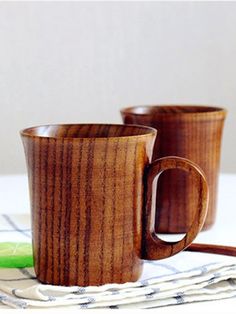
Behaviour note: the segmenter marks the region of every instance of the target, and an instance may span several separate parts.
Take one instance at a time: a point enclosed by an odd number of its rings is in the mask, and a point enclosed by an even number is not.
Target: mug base
[[[82,287],[95,286],[101,286],[107,284],[123,284],[129,282],[134,282],[138,281],[142,274],[143,267],[142,265],[133,269],[132,273],[124,272],[120,279],[119,278],[108,280],[100,278],[95,279],[91,278],[90,280],[86,282],[80,278],[64,278],[54,277],[54,279],[50,278],[45,278],[45,277],[41,275],[36,273],[36,277],[39,282],[43,284],[58,286],[78,286]],[[119,277],[114,274],[113,278],[114,277]]]

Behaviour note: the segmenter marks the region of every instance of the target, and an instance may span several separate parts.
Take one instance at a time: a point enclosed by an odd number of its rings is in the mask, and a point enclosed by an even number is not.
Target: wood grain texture
[[[38,279],[43,283],[68,286],[75,285],[84,286],[135,281],[140,277],[142,270],[143,258],[158,259],[167,257],[177,253],[192,242],[202,225],[206,211],[207,195],[207,188],[203,174],[195,165],[186,160],[175,157],[161,159],[151,163],[156,133],[155,129],[139,126],[90,124],[82,125],[60,125],[42,126],[26,129],[21,132],[27,162],[32,216],[33,248],[35,271]],[[200,192],[196,220],[184,239],[174,244],[161,242],[153,233],[152,225],[155,218],[155,209],[151,206],[153,181],[162,171],[173,168],[180,168],[187,171],[192,171]]]
[[[147,185],[146,190],[145,188],[146,197],[143,226],[144,224],[143,251],[143,258],[148,259],[162,259],[173,255],[189,246],[202,228],[207,212],[209,195],[207,183],[204,175],[200,167],[187,159],[176,157],[165,157],[154,161],[148,167],[145,181]],[[194,180],[194,184],[198,194],[197,206],[195,210],[195,215],[192,223],[184,238],[176,242],[167,242],[159,239],[155,231],[155,220],[156,216],[155,195],[152,191],[156,191],[156,187],[153,183],[155,180],[161,177],[162,172],[171,169],[179,169],[188,173],[191,173]],[[170,193],[168,197],[171,197]]]
[[[208,212],[203,229],[208,229],[214,224],[216,216],[218,180],[221,148],[221,141],[225,117],[226,117],[226,110],[220,108],[205,106],[170,105],[168,106],[148,106],[132,107],[121,110],[124,123],[152,126],[158,130],[158,134],[156,140],[153,155],[153,160],[166,156],[178,156],[192,160],[202,168],[206,176],[209,187],[209,203]],[[188,231],[194,219],[198,198],[198,191],[194,186],[194,177],[179,170],[169,170],[162,174],[159,180],[156,203],[157,214],[156,217],[156,231],[160,233],[182,233]]]
[[[137,280],[140,276],[142,271],[142,217],[144,202],[144,190],[143,179],[146,166],[150,164],[156,131],[150,128],[119,125],[54,125],[36,127],[23,130],[21,134],[24,146],[28,170],[32,215],[33,249],[36,275],[40,282],[59,285],[76,285],[85,286],[116,282],[120,283]]]

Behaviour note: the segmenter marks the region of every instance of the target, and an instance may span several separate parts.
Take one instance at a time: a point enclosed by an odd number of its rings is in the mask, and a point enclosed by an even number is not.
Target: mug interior
[[[195,105],[147,105],[143,106],[137,106],[121,109],[121,113],[127,114],[126,113],[137,115],[170,114],[199,114],[204,113],[204,114],[208,113],[213,114],[211,113],[225,112],[225,109],[218,107],[205,106]]]
[[[109,124],[59,124],[57,125],[49,125],[37,126],[25,129],[21,131],[21,135],[26,136],[46,137],[51,138],[100,138],[123,137],[129,137],[145,135],[150,134],[156,134],[156,130],[150,127],[133,125]]]

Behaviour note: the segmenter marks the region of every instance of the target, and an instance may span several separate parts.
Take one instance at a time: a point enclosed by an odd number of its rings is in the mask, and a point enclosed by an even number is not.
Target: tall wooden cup
[[[208,212],[203,229],[208,229],[214,224],[216,215],[217,201],[217,193],[221,146],[222,133],[227,110],[220,108],[207,106],[179,105],[161,105],[159,106],[139,106],[127,108],[121,110],[122,117],[125,124],[133,124],[144,125],[154,127],[158,131],[153,154],[153,160],[161,157],[174,155],[186,158],[191,160],[200,166],[204,170],[209,187],[209,203]],[[162,174],[160,178],[157,191],[156,212],[156,230],[161,233],[182,233],[187,231],[190,227],[193,221],[198,200],[197,192],[194,188],[194,178],[178,170],[170,170]]]

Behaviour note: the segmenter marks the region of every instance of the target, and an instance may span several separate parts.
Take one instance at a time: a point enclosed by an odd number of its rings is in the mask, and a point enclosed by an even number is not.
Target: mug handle
[[[144,259],[153,260],[158,260],[172,256],[188,247],[195,238],[203,226],[207,212],[209,195],[207,182],[204,174],[200,167],[191,161],[180,157],[171,156],[158,159],[153,162],[148,166],[146,174],[146,192],[144,218],[144,233],[142,254]],[[196,211],[193,221],[188,231],[185,235],[184,238],[176,242],[167,242],[159,238],[155,232],[155,205],[153,200],[156,200],[156,183],[154,189],[153,184],[155,179],[158,179],[162,172],[169,169],[180,169],[188,172],[193,175],[194,181],[199,193],[198,205]]]

